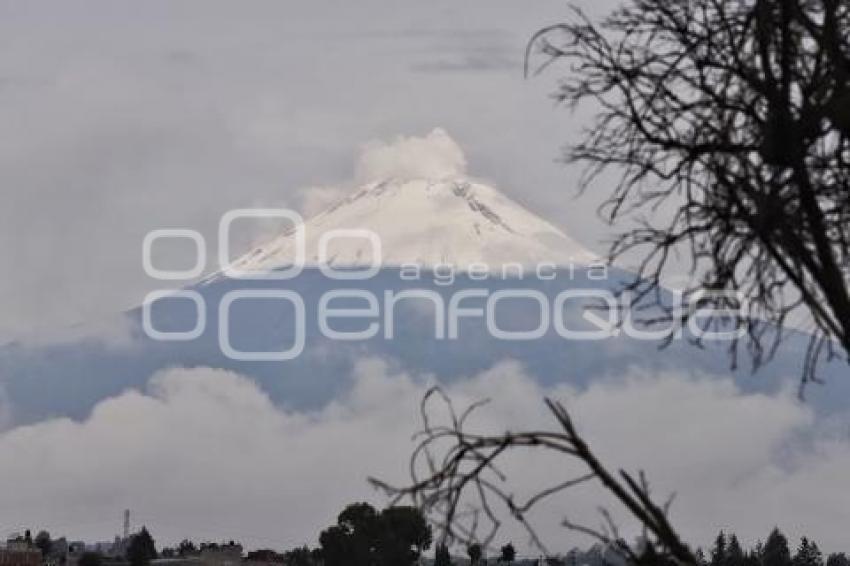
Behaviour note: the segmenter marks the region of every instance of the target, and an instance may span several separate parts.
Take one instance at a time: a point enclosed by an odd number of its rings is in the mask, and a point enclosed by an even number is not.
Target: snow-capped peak
[[[490,186],[461,176],[436,180],[392,179],[365,185],[305,222],[305,261],[308,266],[322,262],[338,267],[352,267],[372,264],[375,253],[375,242],[363,237],[342,236],[326,237],[326,254],[319,253],[321,236],[333,230],[367,230],[372,232],[380,243],[380,264],[389,268],[413,264],[423,268],[450,265],[459,270],[485,265],[493,269],[512,263],[527,265],[546,263],[558,265],[586,265],[598,260],[597,256],[577,243],[551,224],[535,215]],[[248,252],[232,264],[239,271],[258,272],[292,264],[295,258],[296,242],[291,230]]]

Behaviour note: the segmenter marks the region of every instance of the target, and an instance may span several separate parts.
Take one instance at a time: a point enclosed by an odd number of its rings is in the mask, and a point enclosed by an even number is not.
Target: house
[[[284,559],[283,555],[272,550],[266,549],[256,550],[248,553],[243,566],[282,566]]]
[[[76,566],[81,558],[86,552],[86,544],[82,541],[76,541],[67,543],[67,551],[65,557],[65,564],[68,566]]]
[[[14,549],[4,548],[0,550],[0,566],[41,566],[42,562],[42,552],[36,548],[22,549]]]
[[[241,545],[232,541],[226,544],[219,544],[213,543],[201,545],[199,558],[202,566],[241,566],[243,550]]]
[[[0,548],[0,566],[41,566],[42,562],[42,554],[40,550],[34,546],[30,532],[28,530],[24,536],[16,536],[9,539],[4,548]]]

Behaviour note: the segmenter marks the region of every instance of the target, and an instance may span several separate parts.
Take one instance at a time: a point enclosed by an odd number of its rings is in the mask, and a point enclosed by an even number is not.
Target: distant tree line
[[[803,536],[793,553],[786,537],[778,528],[774,528],[763,544],[760,540],[753,548],[744,551],[735,533],[719,533],[708,556],[701,550],[696,551],[700,566],[850,566],[850,561],[845,553],[832,553],[825,558],[814,540]]]
[[[518,559],[516,550],[512,543],[490,548],[490,558],[486,557],[486,550],[479,542],[456,548],[454,556],[445,543],[436,544],[432,558],[424,555],[433,542],[432,528],[420,510],[414,507],[400,506],[377,510],[367,503],[349,504],[338,516],[336,523],[321,531],[317,547],[300,546],[283,552],[269,549],[252,550],[245,556],[245,561],[286,566],[413,566],[419,564],[429,564],[433,566],[465,566],[504,565],[521,566],[538,563],[536,559]],[[736,534],[720,531],[709,550],[698,548],[695,552],[697,566],[850,566],[850,559],[844,552],[832,553],[825,557],[813,539],[803,536],[794,549],[779,528],[774,528],[765,540],[745,549]],[[189,558],[199,556],[203,550],[237,546],[236,542],[196,544],[187,538],[174,547],[167,547],[158,552],[153,537],[145,526],[130,537],[122,561],[133,566],[146,566],[156,558]],[[576,548],[563,555],[551,556],[543,559],[544,566],[628,566],[632,563],[613,545],[595,544],[586,550]],[[32,541],[32,546],[39,549],[46,559],[55,553],[60,540],[55,542],[47,531],[40,531]],[[121,561],[121,557],[112,557],[108,560],[97,552],[83,552],[77,562],[78,566],[100,566],[105,562]]]
[[[40,551],[45,562],[62,565],[66,564],[68,554],[74,552],[80,553],[75,561],[78,566],[101,566],[105,557],[99,552],[83,549],[75,549],[76,545],[69,543],[65,537],[54,540],[48,531],[42,529],[31,542],[32,546]],[[123,556],[110,556],[111,561],[124,561],[133,566],[146,566],[150,561],[159,557],[154,540],[147,528],[143,526],[141,530],[130,537]],[[30,541],[29,532],[27,531],[26,539]]]
[[[796,548],[792,548],[787,538],[778,528],[774,528],[764,542],[759,541],[752,547],[745,550],[736,534],[721,532],[717,535],[711,548],[706,550],[696,549],[696,554],[698,566],[850,566],[850,559],[844,552],[832,553],[825,557],[814,540],[805,536],[801,538]],[[552,556],[543,559],[544,566],[626,566],[633,564],[618,551],[616,547],[595,544],[586,550],[574,549],[564,555]],[[446,566],[457,563],[440,558],[440,546],[433,566]],[[514,556],[511,563],[517,566],[528,564],[537,564],[537,560],[516,560]],[[504,553],[501,558],[489,563],[494,564],[502,564]]]

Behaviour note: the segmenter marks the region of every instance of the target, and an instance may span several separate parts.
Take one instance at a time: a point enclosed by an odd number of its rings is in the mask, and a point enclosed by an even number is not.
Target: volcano
[[[131,339],[119,347],[88,338],[41,345],[11,344],[0,348],[0,374],[15,426],[55,416],[83,419],[99,401],[132,388],[143,389],[158,371],[173,367],[209,367],[233,370],[253,379],[281,406],[300,410],[320,407],[346,393],[354,364],[360,359],[375,356],[420,379],[448,382],[483,371],[504,360],[517,360],[527,374],[545,384],[569,383],[580,389],[595,380],[618,379],[628,372],[675,371],[684,374],[733,374],[744,391],[774,392],[797,382],[797,362],[807,346],[808,336],[791,336],[776,357],[754,377],[746,367],[731,370],[727,342],[696,348],[684,337],[661,349],[659,339],[639,339],[616,332],[586,309],[595,300],[613,295],[633,275],[603,262],[574,239],[487,184],[460,174],[435,178],[392,178],[364,185],[316,215],[273,236],[192,287],[116,317],[130,328]],[[830,394],[816,387],[809,398],[823,415],[841,408],[844,367],[836,363],[824,368]],[[295,277],[276,277],[299,266]],[[322,314],[333,308],[333,321]]]
[[[518,264],[526,267],[548,262],[560,266],[575,264],[585,265],[600,261],[598,257],[548,222],[537,216],[489,185],[459,177],[439,180],[387,180],[362,187],[303,224],[302,262],[314,266],[322,264],[352,268],[375,262],[384,267],[415,265],[429,269],[446,265],[465,271],[471,266],[487,266],[490,270],[507,264]],[[291,229],[233,261],[232,267],[239,272],[267,272],[295,263],[298,255],[296,239]],[[374,238],[339,238],[322,252],[320,243],[323,237],[334,232],[348,233],[366,229]]]

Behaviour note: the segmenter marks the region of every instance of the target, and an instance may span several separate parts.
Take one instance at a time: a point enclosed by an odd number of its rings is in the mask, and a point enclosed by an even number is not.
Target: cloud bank
[[[384,500],[365,483],[369,474],[395,481],[404,480],[420,399],[431,379],[396,373],[378,359],[359,362],[350,394],[315,413],[297,413],[279,409],[248,379],[226,371],[201,368],[168,370],[157,375],[146,392],[129,391],[100,403],[83,423],[59,419],[10,430],[0,435],[0,453],[9,456],[0,470],[0,484],[16,487],[0,491],[5,528],[47,527],[53,532],[94,540],[111,538],[119,529],[122,509],[132,508],[135,526],[146,523],[163,543],[187,537],[198,539],[239,539],[249,546],[285,547],[314,542],[319,529],[331,523],[343,504],[363,499],[382,504]],[[542,405],[544,395],[563,399],[598,452],[613,466],[646,470],[659,499],[677,491],[673,517],[689,540],[706,544],[719,528],[733,529],[751,543],[777,524],[793,537],[810,533],[826,551],[843,548],[849,496],[845,476],[850,463],[850,446],[844,440],[820,440],[804,451],[795,451],[800,433],[812,427],[812,413],[789,395],[772,396],[741,394],[729,380],[635,375],[621,381],[595,384],[585,391],[537,386],[513,363],[505,363],[449,387],[448,392],[459,405],[488,396],[493,400],[472,422],[483,432],[554,426]],[[598,525],[598,504],[611,504],[597,488],[575,490],[541,509],[531,518],[554,549],[589,542],[557,526],[563,516]],[[530,452],[504,463],[517,495],[562,480],[573,470],[569,463]],[[507,530],[503,536],[521,546],[527,541],[517,530]],[[622,520],[627,533],[635,534],[634,525]]]
[[[391,142],[373,141],[365,145],[356,166],[356,178],[363,183],[390,178],[409,179],[435,179],[464,174],[466,170],[466,158],[462,149],[442,128],[436,128],[426,135],[421,137],[414,136],[406,137],[400,136]]]
[[[393,179],[405,180],[412,179],[423,179],[434,180],[465,175],[467,167],[466,155],[458,143],[443,128],[436,128],[424,136],[398,136],[390,141],[374,140],[363,145],[355,163],[355,175],[352,181],[337,185],[309,186],[298,190],[299,212],[306,218],[316,215],[352,193],[352,186],[357,187],[363,184]]]

